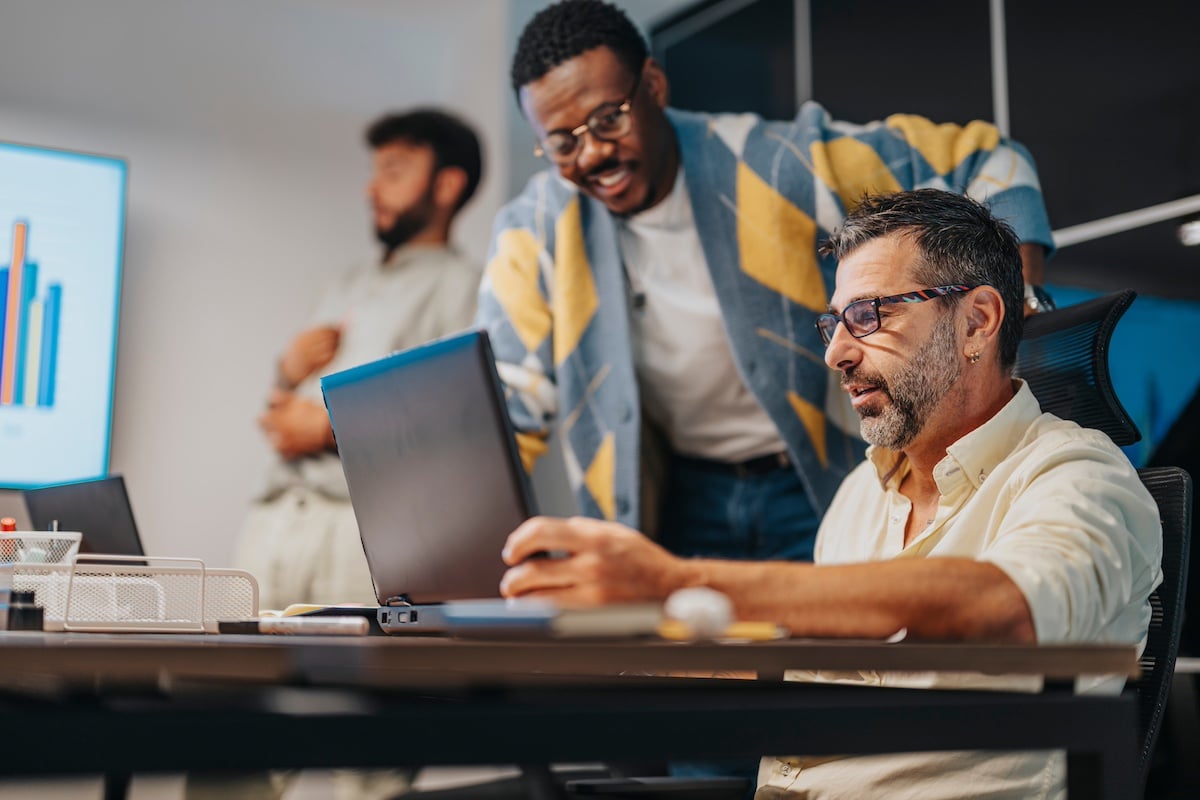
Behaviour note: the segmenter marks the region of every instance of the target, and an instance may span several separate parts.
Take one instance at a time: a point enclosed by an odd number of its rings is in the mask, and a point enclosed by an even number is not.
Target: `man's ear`
[[[971,291],[965,299],[966,309],[966,346],[967,354],[984,351],[998,339],[1001,325],[1005,314],[1004,300],[993,286],[983,285]]]
[[[468,178],[466,172],[462,168],[454,166],[440,168],[434,178],[433,196],[436,204],[440,207],[453,212],[466,188]]]
[[[654,58],[647,58],[644,66],[642,80],[654,101],[659,108],[665,108],[669,103],[669,84],[665,72]]]

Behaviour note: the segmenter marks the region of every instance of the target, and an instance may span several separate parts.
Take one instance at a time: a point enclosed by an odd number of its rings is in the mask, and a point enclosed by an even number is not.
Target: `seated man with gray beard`
[[[862,436],[871,444],[867,459],[845,479],[819,529],[814,564],[680,559],[626,526],[592,520],[534,518],[510,535],[502,593],[582,604],[663,599],[678,588],[707,585],[730,596],[738,618],[777,620],[799,636],[884,638],[906,628],[909,638],[1030,643],[1078,642],[1144,644],[1150,614],[1149,595],[1161,580],[1161,531],[1157,507],[1123,453],[1104,434],[1043,413],[1027,385],[1011,376],[1022,331],[1022,267],[1013,231],[973,200],[933,189],[867,198],[824,247],[839,260],[836,289],[827,313],[817,319],[829,367],[836,370],[861,419]],[[954,752],[840,758],[768,757],[760,771],[758,798],[1015,797],[1065,797],[1065,758],[1061,752]],[[792,679],[923,687],[951,686],[946,675],[789,674]],[[1037,678],[952,676],[954,688],[1038,689]],[[1083,691],[1116,691],[1121,681],[1094,680]],[[542,551],[564,551],[564,559],[529,559]]]

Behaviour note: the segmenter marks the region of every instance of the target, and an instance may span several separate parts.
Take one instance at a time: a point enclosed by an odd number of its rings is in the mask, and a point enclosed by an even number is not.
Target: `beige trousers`
[[[235,554],[234,565],[252,573],[258,581],[260,592],[260,608],[281,609],[293,603],[337,604],[342,603],[375,603],[376,599],[352,507],[348,501],[332,500],[316,492],[301,488],[292,488],[272,500],[253,504],[243,528]]]

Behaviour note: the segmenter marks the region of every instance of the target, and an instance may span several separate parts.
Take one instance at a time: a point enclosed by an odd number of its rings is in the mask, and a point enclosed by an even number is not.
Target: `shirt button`
[[[791,766],[785,763],[780,766],[779,771],[780,774],[786,776],[790,774],[791,770]]]

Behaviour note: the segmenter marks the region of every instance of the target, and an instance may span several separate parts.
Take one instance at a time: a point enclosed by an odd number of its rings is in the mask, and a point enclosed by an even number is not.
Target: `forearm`
[[[299,381],[294,382],[288,375],[284,367],[283,359],[281,358],[276,363],[276,367],[274,387],[279,390],[287,392],[293,391],[297,388]]]
[[[1045,280],[1045,248],[1042,244],[1035,242],[1025,242],[1020,245],[1020,253],[1023,266],[1024,283],[1036,286],[1042,286]]]
[[[704,585],[729,595],[739,619],[765,619],[781,623],[798,636],[884,638],[906,628],[910,637],[922,639],[1033,642],[1036,638],[1028,605],[1016,585],[995,565],[964,559],[937,558],[826,566],[778,562],[743,563],[696,559],[680,560],[671,582],[673,587]]]

